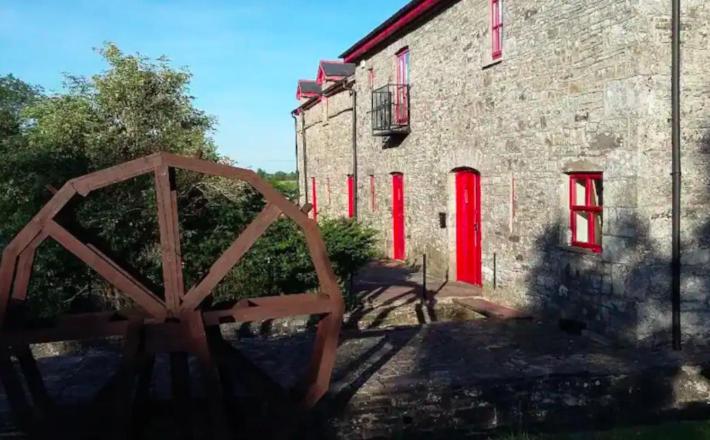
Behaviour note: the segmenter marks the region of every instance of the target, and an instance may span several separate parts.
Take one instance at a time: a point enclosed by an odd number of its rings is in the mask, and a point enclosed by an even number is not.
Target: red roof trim
[[[388,38],[441,4],[446,3],[446,0],[420,0],[417,6],[415,1],[412,4],[405,6],[404,10],[412,8],[393,21],[401,12],[396,14],[388,21],[392,20],[391,23],[385,22],[384,25],[377,29],[345,52],[342,57],[346,63],[351,63],[356,61],[368,52]]]

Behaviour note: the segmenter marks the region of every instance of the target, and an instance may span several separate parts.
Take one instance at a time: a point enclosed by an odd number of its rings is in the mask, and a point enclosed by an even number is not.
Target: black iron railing
[[[373,135],[378,136],[385,136],[408,133],[410,124],[410,109],[409,84],[389,84],[372,91],[372,123]]]

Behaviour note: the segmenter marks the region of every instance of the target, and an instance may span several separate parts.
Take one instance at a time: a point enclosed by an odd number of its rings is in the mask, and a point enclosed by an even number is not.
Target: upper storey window
[[[396,81],[387,84],[372,91],[372,120],[373,136],[384,136],[403,135],[409,133],[410,111],[410,96],[409,92],[410,72],[409,67],[410,53],[406,46],[395,54]],[[390,81],[393,76],[389,75]]]
[[[492,58],[496,60],[502,57],[503,47],[503,15],[502,4],[503,0],[490,0],[491,4],[491,21],[492,51]]]
[[[409,84],[409,58],[410,53],[408,48],[405,48],[396,53],[397,61],[397,84]]]
[[[397,53],[397,70],[396,74],[397,78],[395,102],[395,122],[398,124],[404,124],[408,122],[409,118],[408,94],[409,76],[409,65],[410,53],[408,48],[404,48]]]

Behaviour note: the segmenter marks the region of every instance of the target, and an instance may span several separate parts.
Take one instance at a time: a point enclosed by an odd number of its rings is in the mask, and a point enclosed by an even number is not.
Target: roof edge
[[[344,62],[353,63],[358,61],[385,41],[403,29],[419,20],[431,16],[445,7],[460,0],[412,0],[384,22],[340,55]]]

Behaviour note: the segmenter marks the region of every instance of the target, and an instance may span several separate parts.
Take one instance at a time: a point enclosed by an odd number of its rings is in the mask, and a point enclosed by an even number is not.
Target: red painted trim
[[[385,40],[440,4],[443,0],[423,0],[422,2],[400,18],[375,35],[350,49],[344,55],[344,61],[349,63],[357,60]]]
[[[481,229],[480,176],[477,172],[470,170],[461,170],[456,173],[456,236],[457,280],[476,285],[482,285],[482,264]]]
[[[603,214],[603,206],[599,204],[594,206],[592,199],[592,194],[595,189],[594,182],[599,181],[603,183],[603,177],[602,173],[570,173],[570,185],[569,194],[571,242],[571,246],[586,248],[591,250],[596,253],[602,253],[602,248],[601,243],[597,242],[596,231],[596,218]],[[581,242],[576,240],[578,231],[576,218],[576,214],[581,212],[588,213],[589,217],[587,228],[587,232],[588,242]],[[576,204],[577,198],[577,187],[576,182],[584,181],[585,195],[584,205],[580,205]]]
[[[396,69],[397,87],[395,95],[395,119],[398,124],[406,124],[409,119],[408,99],[407,89],[399,86],[409,84],[409,74],[410,52],[408,47],[404,47],[396,53]]]
[[[404,187],[403,174],[399,173],[392,173],[392,209],[393,231],[393,259],[398,260],[405,260],[406,250],[405,240],[404,193]]]
[[[490,0],[491,20],[491,40],[492,58],[495,60],[501,58],[502,54],[502,30],[503,26],[502,11],[502,0]]]
[[[347,178],[348,201],[348,218],[354,218],[354,179],[352,175],[348,175]]]

